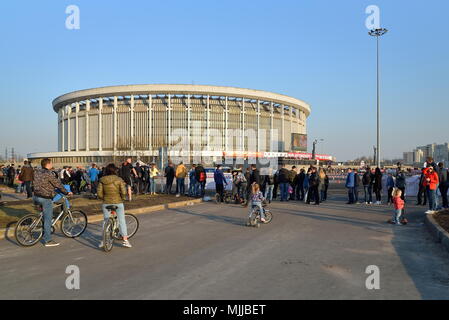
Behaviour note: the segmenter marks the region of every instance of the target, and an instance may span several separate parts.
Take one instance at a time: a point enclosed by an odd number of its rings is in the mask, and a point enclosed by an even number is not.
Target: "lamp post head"
[[[388,31],[388,29],[382,28],[378,28],[376,29],[371,30],[367,33],[371,36],[373,36],[378,37],[383,35],[387,33]]]

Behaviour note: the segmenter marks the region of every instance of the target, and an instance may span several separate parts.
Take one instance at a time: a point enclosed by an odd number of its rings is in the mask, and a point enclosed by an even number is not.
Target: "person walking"
[[[99,199],[103,200],[102,209],[104,217],[103,229],[109,219],[110,213],[107,207],[112,205],[117,207],[116,212],[119,225],[119,230],[123,239],[122,246],[128,248],[132,247],[128,239],[127,229],[125,215],[124,201],[126,198],[127,193],[125,181],[121,178],[117,176],[117,172],[118,168],[112,163],[105,168],[104,176],[99,181],[97,193]],[[103,240],[98,247],[102,248],[104,245]]]
[[[438,173],[439,179],[439,188],[442,199],[442,208],[446,208],[445,209],[449,208],[448,203],[448,195],[447,195],[449,187],[449,182],[448,178],[449,173],[447,168],[444,168],[444,163],[439,161],[438,165],[439,169]]]
[[[220,202],[224,202],[224,186],[227,185],[227,182],[225,178],[224,174],[222,170],[222,166],[219,164],[214,172],[214,178],[216,193],[218,193],[220,198]]]
[[[176,197],[180,197],[181,195],[185,195],[185,178],[187,175],[187,170],[182,161],[181,161],[177,167],[176,170],[175,174],[176,178]]]
[[[424,171],[425,176],[424,185],[426,188],[427,196],[429,204],[429,210],[425,212],[428,213],[434,213],[437,209],[437,198],[436,200],[437,194],[436,196],[437,187],[439,183],[439,179],[438,175],[435,171],[433,166],[428,166]]]
[[[35,171],[33,181],[34,191],[33,202],[41,205],[43,209],[43,230],[44,228],[43,240],[46,247],[58,246],[60,244],[53,240],[51,231],[53,215],[53,199],[56,194],[56,189],[61,193],[65,195],[72,195],[72,193],[67,191],[59,179],[52,173],[53,164],[49,158],[44,158],[41,162],[41,169]]]
[[[132,160],[131,158],[127,158],[123,163],[121,168],[120,171],[120,175],[119,175],[123,180],[125,182],[128,196],[128,201],[132,201],[132,197],[133,181],[132,175],[137,176],[137,174],[133,166],[132,165]]]
[[[380,205],[381,203],[381,199],[382,181],[382,173],[380,169],[380,168],[377,167],[375,170],[374,177],[373,189],[375,193],[376,197],[376,204]]]
[[[23,182],[27,195],[27,199],[31,198],[32,196],[32,182],[34,178],[34,170],[31,166],[28,161],[25,160],[19,176],[19,180]]]
[[[96,164],[94,163],[92,163],[91,167],[88,172],[88,175],[90,179],[91,191],[92,195],[96,197],[97,193],[97,189],[99,181],[98,174],[99,176],[99,171]]]
[[[350,168],[349,167],[346,179],[345,187],[348,189],[348,200],[347,204],[354,204],[355,202],[354,195],[355,177],[353,170]]]
[[[363,189],[364,187],[365,204],[372,204],[372,178],[371,169],[368,167],[367,167],[365,172],[363,175],[362,179]]]

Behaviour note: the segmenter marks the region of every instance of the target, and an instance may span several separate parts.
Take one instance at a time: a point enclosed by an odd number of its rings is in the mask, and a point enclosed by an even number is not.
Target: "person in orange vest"
[[[427,213],[434,213],[437,209],[437,194],[436,194],[439,182],[439,178],[437,173],[432,166],[430,166],[425,169],[424,170],[424,175],[425,177],[423,183],[424,187],[426,188],[427,196],[429,203],[429,210],[425,212]]]

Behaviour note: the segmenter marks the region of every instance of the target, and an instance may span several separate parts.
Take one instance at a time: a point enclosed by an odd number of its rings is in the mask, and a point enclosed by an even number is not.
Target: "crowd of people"
[[[393,216],[392,221],[397,224],[401,224],[401,215],[404,211],[407,184],[406,179],[406,173],[402,168],[399,162],[394,172],[383,170],[377,167],[375,169],[367,167],[365,170],[348,169],[345,184],[348,191],[348,204],[364,203],[369,204],[373,204],[373,193],[374,193],[377,206],[382,204],[382,191],[384,184],[383,182],[385,177],[387,197],[386,203],[394,205],[395,213]],[[448,209],[448,197],[449,181],[448,179],[449,171],[442,162],[436,164],[432,158],[428,156],[424,168],[421,169],[421,173],[418,184],[418,193],[412,196],[417,196],[417,205],[424,205],[428,202],[429,209],[425,213],[433,213],[440,209]],[[359,200],[359,189],[363,186],[364,193],[364,202]],[[437,190],[441,197],[441,204],[439,204],[439,198]]]
[[[45,211],[51,208],[55,188],[62,188],[60,192],[78,194],[89,191],[92,196],[103,200],[103,211],[106,218],[108,212],[104,207],[111,204],[118,206],[117,213],[125,247],[132,247],[126,237],[126,226],[123,220],[124,210],[123,201],[132,201],[133,195],[142,194],[153,196],[159,193],[172,194],[173,185],[176,180],[176,198],[185,195],[192,197],[205,197],[207,174],[203,164],[193,164],[189,169],[181,162],[176,165],[170,161],[164,169],[160,170],[155,163],[146,164],[139,161],[133,163],[131,158],[126,158],[118,168],[113,163],[101,169],[94,163],[88,168],[66,166],[58,170],[54,169],[49,159],[44,159],[41,164],[41,168],[33,168],[27,160],[16,168],[14,164],[0,167],[0,173],[4,183],[11,187],[16,187],[16,191],[26,193],[27,198],[33,197],[34,201],[41,204]],[[226,178],[222,165],[217,165],[213,170],[213,178],[216,193],[219,197],[219,201],[224,202],[225,188],[230,184],[231,195],[235,202],[250,207],[250,211],[255,206],[260,207],[261,221],[264,221],[262,202],[272,203],[273,199],[278,199],[282,202],[289,201],[300,201],[305,203],[318,205],[328,198],[329,177],[325,168],[310,167],[298,169],[295,165],[289,170],[284,163],[275,171],[271,168],[259,168],[254,164],[246,168],[239,167],[230,170],[231,176]],[[348,191],[348,204],[364,203],[373,205],[373,193],[377,205],[382,204],[382,188],[386,186],[388,204],[392,204],[395,210],[391,221],[396,224],[401,224],[406,194],[406,173],[399,164],[394,171],[381,170],[380,168],[347,169],[345,185]],[[428,158],[425,166],[421,171],[416,205],[429,205],[428,213],[433,212],[440,208],[448,208],[448,199],[447,194],[449,187],[448,170],[443,163],[436,164],[432,158]],[[46,229],[47,236],[43,238],[49,246],[54,244]],[[439,207],[437,190],[440,191],[442,202]],[[165,179],[159,189],[157,180]],[[363,186],[364,198],[358,193]],[[47,215],[43,222],[48,226],[48,219]],[[186,190],[186,178],[190,183]],[[17,179],[19,183],[15,186]]]

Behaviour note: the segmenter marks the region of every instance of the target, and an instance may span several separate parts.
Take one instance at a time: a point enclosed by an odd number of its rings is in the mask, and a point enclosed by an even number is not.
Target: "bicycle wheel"
[[[226,194],[224,200],[226,204],[228,204],[232,202],[232,195],[230,194]]]
[[[21,218],[17,223],[15,230],[15,237],[18,243],[23,246],[32,246],[36,244],[42,238],[43,234],[43,220],[41,216],[33,214],[29,214]]]
[[[109,218],[104,227],[103,234],[103,249],[105,252],[109,252],[112,250],[114,241],[113,234],[114,222],[112,218]]]
[[[70,238],[74,238],[80,236],[85,230],[87,226],[87,217],[85,213],[81,211],[75,210],[77,211],[68,211],[63,217],[61,223],[61,230],[64,234],[66,236]]]
[[[129,238],[133,237],[136,233],[139,227],[139,222],[137,218],[137,217],[131,214],[125,214],[125,218],[128,235],[128,239]]]
[[[266,219],[265,223],[267,224],[271,222],[273,217],[272,213],[267,209],[266,209],[264,213],[265,217],[265,221]]]

